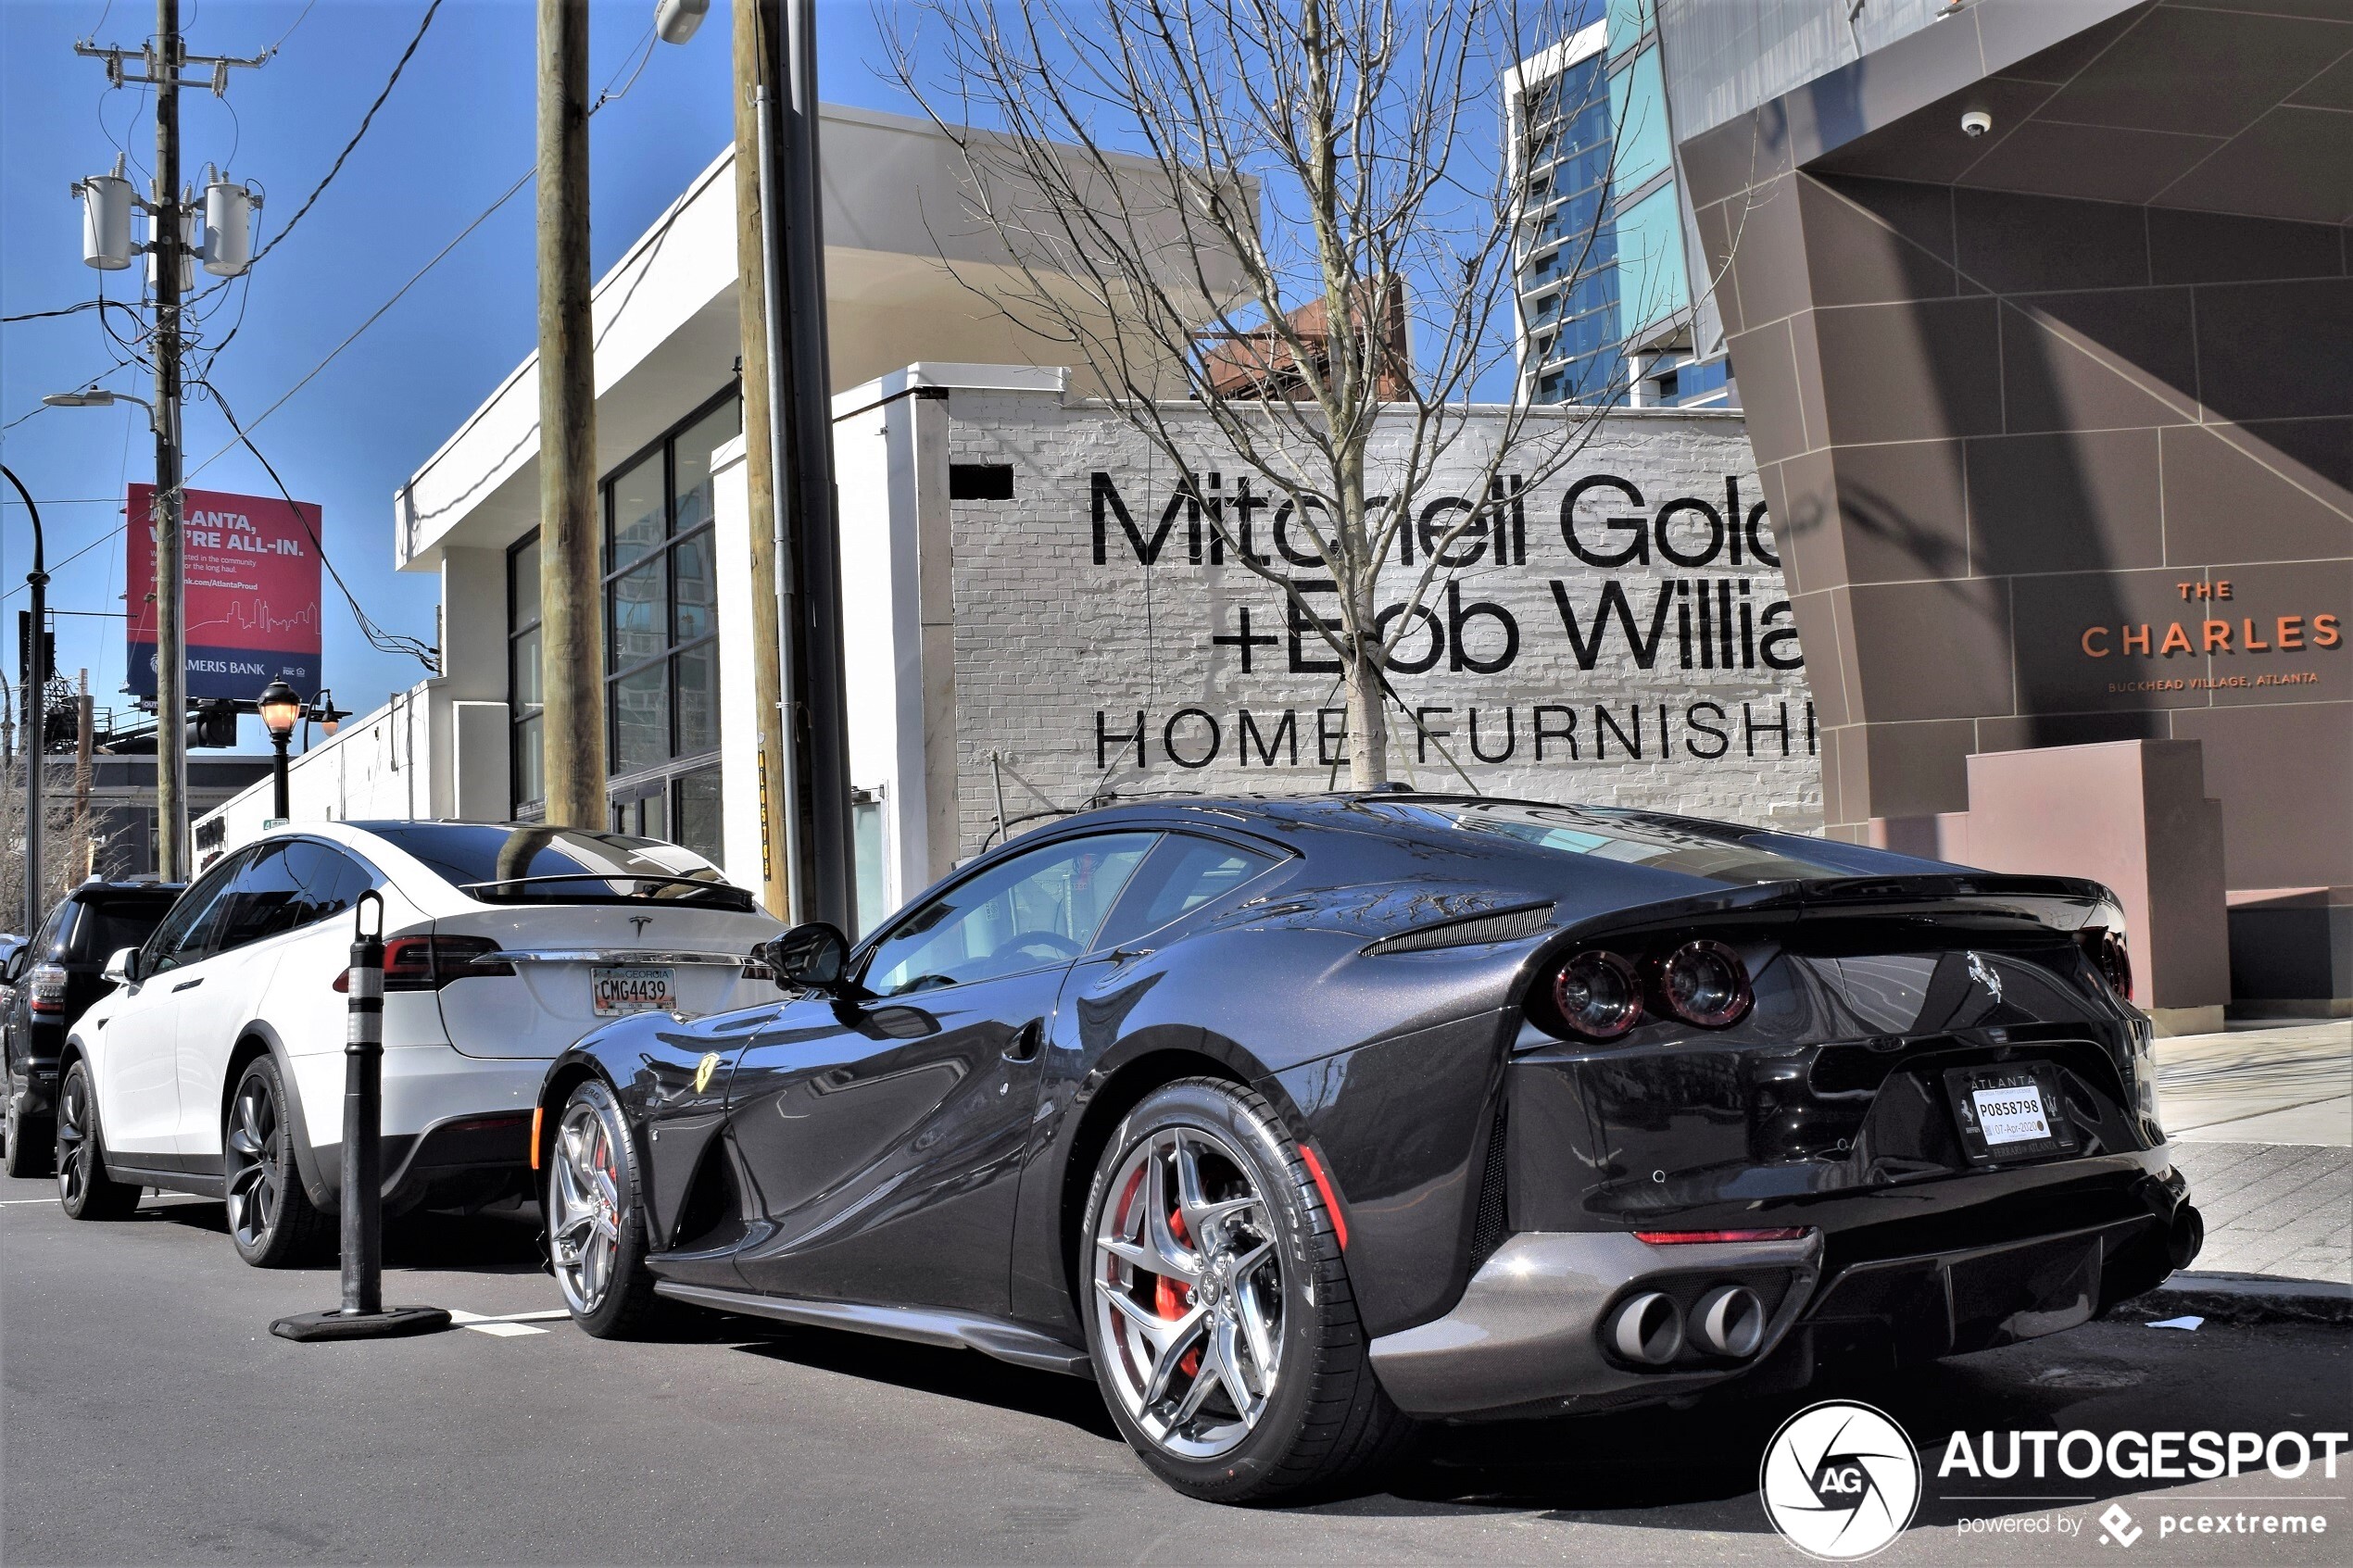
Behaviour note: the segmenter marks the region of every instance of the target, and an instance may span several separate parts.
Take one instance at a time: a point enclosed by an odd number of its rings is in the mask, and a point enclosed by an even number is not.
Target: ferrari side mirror
[[[815,922],[799,924],[752,948],[752,960],[766,964],[779,987],[833,992],[841,990],[849,945],[842,933],[829,922]]]

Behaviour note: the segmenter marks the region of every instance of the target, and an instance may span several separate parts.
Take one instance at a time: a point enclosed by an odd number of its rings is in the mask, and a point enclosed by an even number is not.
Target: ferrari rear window
[[[1849,870],[1792,853],[1780,834],[1769,847],[1733,828],[1718,834],[1657,816],[1564,806],[1500,802],[1434,807],[1417,803],[1387,809],[1411,812],[1459,831],[1510,839],[1560,854],[1641,864],[1730,885],[1836,878],[1854,874]]]
[[[572,903],[671,902],[736,910],[753,909],[751,894],[726,882],[719,870],[690,851],[669,843],[607,833],[518,824],[384,822],[350,824],[377,835],[423,863],[452,886],[482,903]]]

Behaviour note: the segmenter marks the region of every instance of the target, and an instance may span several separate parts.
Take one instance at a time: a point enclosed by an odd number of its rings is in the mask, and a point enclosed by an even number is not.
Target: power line
[[[255,429],[279,409],[388,311],[436,265],[527,184],[535,173],[535,165],[462,230],[365,320],[251,422]],[[238,445],[233,440],[189,471],[191,480]]]
[[[363,608],[326,551],[321,539],[275,469],[249,437],[216,387],[199,378],[193,383],[211,395],[245,448],[261,464],[309,538],[323,566],[345,599],[365,639],[379,651],[415,657],[432,675],[440,673],[439,649],[419,639],[384,631]]]
[[[83,556],[112,542],[125,531],[128,522],[118,524],[105,534],[63,558],[50,569],[50,575],[54,577],[62,568]],[[24,590],[25,584],[21,583],[0,594],[0,603]]]
[[[382,317],[461,243],[512,199],[536,174],[535,163],[468,223],[383,303],[278,398],[252,420],[248,429],[256,429],[314,379]],[[625,61],[588,109],[591,118],[605,106],[624,96],[635,85],[650,56],[650,47],[617,92],[611,85],[628,67]],[[187,476],[193,478],[238,445],[233,440],[195,466]]]
[[[416,31],[402,53],[384,86],[363,116],[357,131],[340,152],[328,171],[290,219],[250,259],[257,264],[291,233],[338,174],[352,152],[366,135],[377,113],[385,103],[421,44],[443,1],[431,0]]]

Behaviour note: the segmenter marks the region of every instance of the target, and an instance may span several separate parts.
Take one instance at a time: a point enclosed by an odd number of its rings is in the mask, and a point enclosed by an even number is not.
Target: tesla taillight
[[[1723,1028],[1736,1022],[1749,1009],[1752,999],[1751,984],[1744,965],[1737,954],[1721,944],[1702,939],[1687,943],[1665,959],[1658,972],[1658,989],[1667,1009],[1682,1021],[1705,1028]]]
[[[394,937],[385,943],[383,987],[385,993],[435,991],[459,979],[513,975],[516,970],[507,960],[488,961],[500,948],[496,941],[480,937],[443,935],[439,935]],[[348,991],[348,973],[338,973],[333,987],[337,992]]]
[[[26,980],[29,1010],[34,1014],[59,1015],[65,1011],[68,979],[66,969],[53,963],[44,963],[32,968]]]
[[[1554,982],[1554,998],[1563,1022],[1574,1032],[1590,1038],[1604,1040],[1620,1037],[1641,1021],[1642,1010],[1641,981],[1632,965],[1619,955],[1604,949],[1589,949],[1574,956],[1561,968]]]

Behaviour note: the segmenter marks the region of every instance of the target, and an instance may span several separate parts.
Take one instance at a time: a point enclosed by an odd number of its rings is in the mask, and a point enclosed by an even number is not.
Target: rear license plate
[[[2067,1152],[2076,1147],[2073,1131],[2063,1113],[2060,1089],[2054,1068],[2040,1063],[2017,1067],[1953,1069],[1944,1077],[1969,1154],[1974,1162],[1992,1163]]]
[[[598,967],[591,970],[595,1015],[607,1018],[642,1011],[668,1011],[675,1010],[674,971],[667,967]]]

